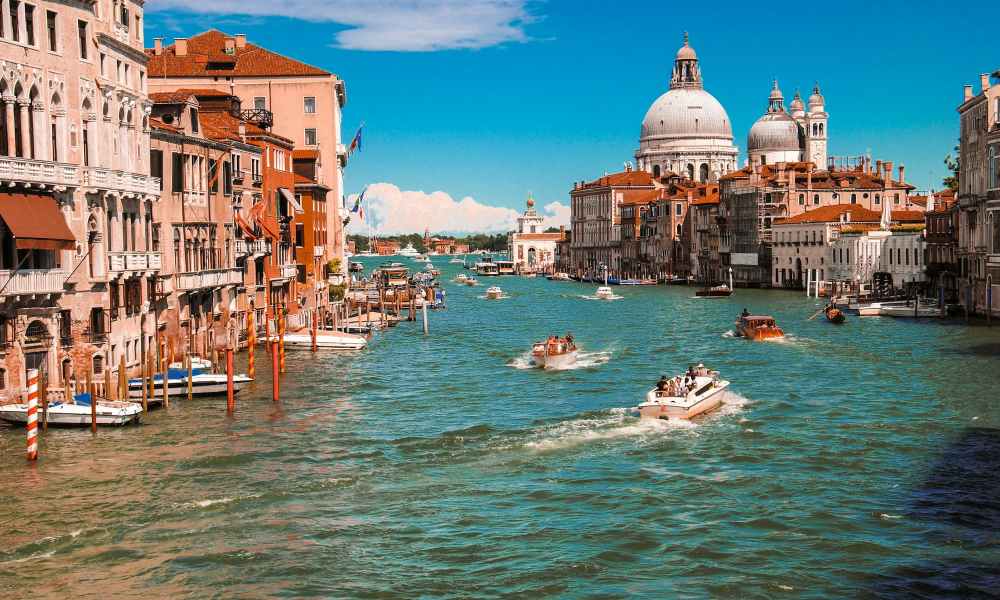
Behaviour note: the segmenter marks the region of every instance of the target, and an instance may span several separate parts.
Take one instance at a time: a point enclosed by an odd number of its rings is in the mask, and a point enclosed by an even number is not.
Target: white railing
[[[0,270],[0,285],[3,289],[2,295],[23,295],[61,293],[64,289],[63,284],[67,277],[67,271],[60,269],[23,269],[13,273],[8,270]]]
[[[160,179],[142,174],[97,167],[86,167],[84,171],[84,184],[90,186],[104,189],[125,191],[135,193],[160,195]]]
[[[281,271],[282,277],[291,279],[297,277],[298,270],[296,264],[286,264],[281,266]]]
[[[229,285],[238,284],[242,283],[242,272],[238,269],[218,269],[195,272],[176,274],[176,290],[190,290]]]
[[[313,257],[320,257],[324,256],[325,250],[325,246],[321,245],[313,245]]]
[[[160,270],[162,265],[162,260],[161,253],[157,252],[108,252],[110,272],[137,271]]]
[[[260,255],[266,255],[271,253],[270,240],[262,239],[252,241],[237,239],[235,242],[235,251],[237,255],[242,256],[251,254]]]
[[[11,180],[20,182],[55,185],[78,186],[80,182],[79,168],[74,165],[49,161],[24,158],[4,157],[0,159],[0,180]]]

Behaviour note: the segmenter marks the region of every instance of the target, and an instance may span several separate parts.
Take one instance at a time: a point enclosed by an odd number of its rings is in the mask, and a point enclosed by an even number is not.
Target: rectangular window
[[[266,97],[254,97],[253,101],[255,109],[266,109]]]
[[[163,152],[160,150],[150,150],[150,174],[152,177],[156,177],[160,179],[159,188],[162,192],[163,188]]]
[[[208,174],[210,182],[210,191],[214,193],[218,191],[218,165],[217,161],[213,159],[208,159]]]
[[[88,22],[79,19],[78,24],[78,38],[80,58],[84,60],[88,60]]]
[[[20,42],[19,19],[19,14],[18,16],[20,1],[18,0],[10,0],[9,4],[10,8],[10,16],[12,33],[12,37],[15,42]]]
[[[57,20],[57,14],[53,11],[46,11],[46,23],[48,42],[48,49],[52,52],[58,52]]]
[[[197,133],[199,132],[199,111],[195,108],[191,108],[190,110],[191,126],[192,132]]]
[[[304,112],[307,114],[314,114],[316,111],[316,106],[315,97],[304,97]]]
[[[183,155],[175,152],[176,153],[172,153],[172,192],[183,192],[183,178],[184,174],[183,163]]]
[[[119,285],[117,281],[113,281],[109,283],[110,320],[117,320],[119,315],[119,307],[120,303],[119,296]]]
[[[29,4],[25,4],[24,8],[26,35],[26,43],[31,46],[35,46],[34,17],[34,6]]]
[[[304,229],[304,224],[297,222],[295,232],[296,238],[295,243],[297,247],[302,247],[304,243],[305,236]]]
[[[223,180],[223,193],[228,196],[232,195],[233,191],[232,182],[233,178],[232,174],[232,170],[230,162],[226,161],[222,163],[223,165],[223,172],[222,176]]]
[[[89,166],[89,140],[88,131],[86,127],[81,128],[82,141],[83,159],[83,163],[85,166]]]
[[[305,131],[305,145],[317,145],[317,130],[314,128],[306,128]]]
[[[160,223],[154,223],[151,227],[151,249],[156,252],[160,251]]]

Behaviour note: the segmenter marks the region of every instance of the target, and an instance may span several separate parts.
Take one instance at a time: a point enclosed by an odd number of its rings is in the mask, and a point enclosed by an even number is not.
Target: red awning
[[[65,219],[52,196],[34,193],[0,193],[0,216],[6,224],[15,240],[16,249],[58,250],[73,249],[76,245],[76,238],[67,226]]]

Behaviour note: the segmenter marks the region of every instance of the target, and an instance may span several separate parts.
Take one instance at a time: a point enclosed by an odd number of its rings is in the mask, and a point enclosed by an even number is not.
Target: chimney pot
[[[990,85],[989,80],[989,73],[983,73],[980,77],[982,92],[985,93],[989,90]]]
[[[236,48],[240,49],[245,48],[246,44],[246,35],[241,33],[235,35],[235,40]]]
[[[972,85],[965,85],[964,88],[964,94],[963,101],[967,101],[974,97],[973,96]]]
[[[162,54],[162,44],[163,38],[159,37],[154,38],[154,54],[158,56]]]
[[[905,165],[901,164],[899,166],[898,172],[899,171],[898,179],[901,184],[906,182],[905,181]]]
[[[186,56],[188,48],[186,43],[188,42],[187,38],[174,38],[175,52],[175,56]]]

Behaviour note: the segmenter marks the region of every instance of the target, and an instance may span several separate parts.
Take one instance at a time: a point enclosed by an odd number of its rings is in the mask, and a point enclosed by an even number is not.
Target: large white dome
[[[672,140],[688,138],[725,138],[729,140],[733,138],[730,120],[724,108],[710,93],[698,88],[675,88],[668,91],[659,97],[648,110],[642,124],[640,144],[655,140]]]

